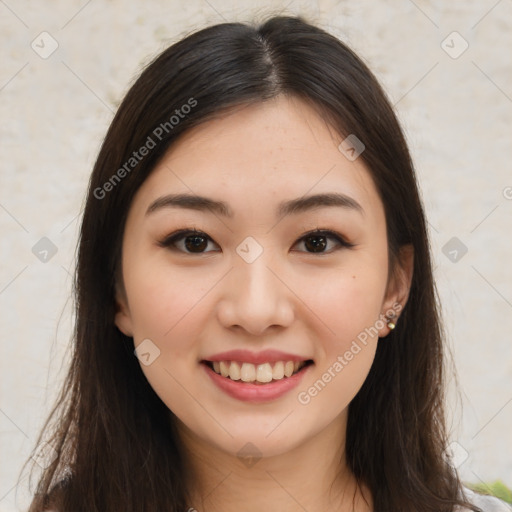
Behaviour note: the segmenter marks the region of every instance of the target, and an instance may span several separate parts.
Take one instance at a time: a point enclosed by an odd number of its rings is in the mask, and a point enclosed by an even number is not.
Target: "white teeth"
[[[253,382],[256,378],[256,369],[254,365],[249,363],[243,363],[241,369],[241,380],[245,382]]]
[[[229,369],[229,377],[233,380],[240,380],[241,376],[240,367],[237,362],[231,362]]]
[[[220,374],[224,377],[228,377],[229,375],[229,366],[225,361],[221,361],[220,364]],[[215,371],[215,367],[214,365],[214,369]]]
[[[266,363],[258,365],[256,373],[256,381],[264,383],[271,382],[273,377],[272,367],[269,363]]]
[[[273,379],[278,380],[283,378],[284,376],[284,363],[281,361],[277,361],[279,362],[276,362],[273,368],[272,375]]]
[[[283,361],[278,361],[274,363],[264,363],[257,365],[245,362],[241,363],[234,361],[214,361],[212,365],[214,371],[224,377],[228,377],[233,380],[241,380],[244,382],[251,382],[268,383],[274,380],[280,380],[286,377],[290,377],[305,366],[305,362]]]

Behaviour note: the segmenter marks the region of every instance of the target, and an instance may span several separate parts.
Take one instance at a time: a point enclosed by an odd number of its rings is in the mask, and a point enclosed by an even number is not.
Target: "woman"
[[[395,115],[379,84],[361,60],[336,38],[298,18],[274,17],[257,28],[238,23],[217,25],[197,32],[167,49],[147,67],[125,97],[109,129],[92,174],[81,231],[76,278],[76,328],[73,361],[59,402],[50,419],[53,434],[48,441],[57,454],[42,475],[30,510],[145,511],[318,510],[418,512],[468,510],[500,511],[507,507],[494,498],[478,497],[464,489],[444,453],[448,443],[444,425],[442,344],[424,216],[409,152]]]

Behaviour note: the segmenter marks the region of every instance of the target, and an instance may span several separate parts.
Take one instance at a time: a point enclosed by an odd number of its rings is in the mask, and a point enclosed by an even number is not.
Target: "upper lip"
[[[255,364],[271,363],[281,361],[289,361],[300,362],[309,360],[310,358],[271,349],[265,350],[255,353],[248,350],[240,349],[238,350],[233,350],[215,354],[204,359],[211,362],[216,361],[234,361],[245,362]]]

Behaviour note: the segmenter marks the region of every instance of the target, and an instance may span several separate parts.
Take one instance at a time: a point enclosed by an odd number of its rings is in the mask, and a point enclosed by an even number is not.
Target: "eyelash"
[[[188,236],[194,235],[202,237],[218,245],[214,240],[205,233],[199,230],[188,228],[173,232],[157,244],[160,246],[175,251],[181,252],[185,254],[196,255],[206,254],[216,251],[196,252],[198,253],[183,251],[177,248],[174,244]],[[343,236],[336,232],[329,230],[319,228],[306,233],[294,243],[294,247],[298,243],[303,241],[308,238],[316,236],[322,236],[336,240],[339,245],[339,247],[322,252],[299,251],[308,254],[314,254],[323,255],[331,253],[342,248],[353,248],[355,245],[347,241]]]

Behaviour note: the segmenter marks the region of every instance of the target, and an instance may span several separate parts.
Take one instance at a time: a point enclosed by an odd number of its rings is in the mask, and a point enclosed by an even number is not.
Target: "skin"
[[[406,305],[412,270],[412,251],[403,249],[398,270],[389,277],[385,210],[361,157],[351,163],[337,148],[343,138],[328,127],[313,109],[298,99],[281,96],[267,102],[238,109],[186,132],[173,146],[138,191],[131,206],[124,233],[122,257],[123,283],[119,286],[116,325],[126,335],[133,336],[135,347],[148,337],[161,353],[150,365],[140,365],[152,387],[177,418],[178,430],[186,456],[191,505],[201,512],[259,511],[269,506],[279,511],[372,510],[371,494],[364,488],[358,489],[344,458],[348,406],[368,375],[378,343],[387,343],[374,335],[335,377],[305,405],[299,402],[298,393],[311,387],[366,328],[379,325],[378,336],[383,338],[390,332],[385,322],[375,323],[395,304]],[[225,394],[212,384],[200,361],[222,351],[243,348],[257,352],[271,347],[315,361],[298,387],[272,402],[258,404],[242,402]],[[279,202],[312,194],[339,192],[358,202],[363,211],[335,206],[321,207],[280,218],[275,213]],[[217,213],[175,207],[146,212],[153,201],[165,194],[192,193],[227,202],[234,215],[230,219]],[[183,228],[194,228],[207,234],[212,240],[201,254],[187,252],[183,238],[174,249],[157,244],[170,234]],[[323,228],[337,232],[355,246],[347,249],[330,238],[325,253],[315,253],[301,239],[306,232]],[[248,264],[235,250],[250,235],[264,250],[258,258]],[[236,453],[250,441],[262,456],[249,468]]]

